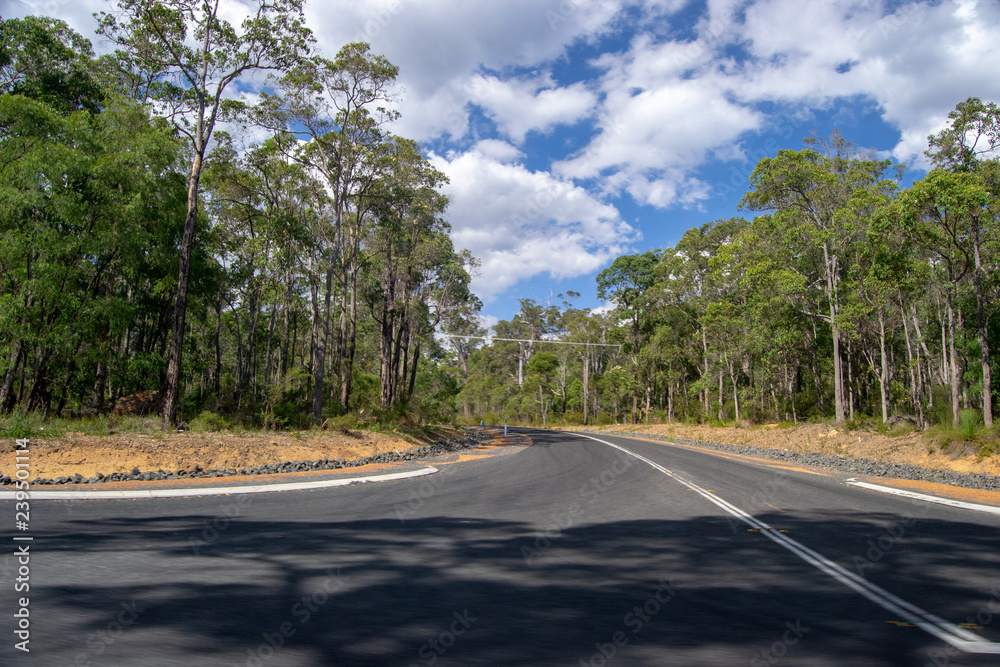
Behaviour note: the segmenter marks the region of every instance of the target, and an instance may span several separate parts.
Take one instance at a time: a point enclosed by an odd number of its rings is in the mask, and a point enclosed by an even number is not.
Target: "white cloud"
[[[502,133],[517,143],[522,143],[529,131],[547,132],[559,124],[575,124],[590,114],[597,101],[596,95],[580,83],[564,87],[557,87],[548,73],[528,79],[518,79],[503,81],[495,76],[478,76],[473,79],[472,86],[473,91],[472,100],[484,109],[486,115],[495,122]]]
[[[608,194],[628,193],[638,202],[659,207],[695,205],[709,195],[709,187],[691,175],[710,161],[744,159],[740,143],[747,133],[767,130],[774,121],[763,114],[761,104],[772,103],[782,108],[828,108],[839,100],[853,103],[867,99],[876,105],[885,122],[899,130],[901,137],[891,153],[902,162],[919,158],[929,135],[944,126],[949,110],[969,96],[1000,100],[1000,4],[986,0],[905,3],[887,15],[881,3],[853,0],[802,3],[798,0],[761,0],[750,4],[736,0],[712,0],[689,42],[653,37],[652,26],[642,27],[625,52],[603,54],[592,63],[604,71],[599,86],[604,98],[597,112],[600,131],[581,152],[555,164],[554,170],[565,178],[596,179]]]
[[[484,69],[498,72],[514,67],[536,67],[564,56],[568,45],[579,39],[589,39],[607,30],[624,3],[619,0],[508,0],[501,2],[470,2],[463,0],[336,0],[306,5],[309,24],[327,49],[335,52],[340,44],[357,40],[369,41],[374,52],[381,53],[400,67],[399,81],[406,93],[399,105],[402,115],[397,132],[421,141],[447,134],[454,138],[463,137],[468,129],[466,105],[474,100],[474,85]],[[576,89],[542,96],[551,113],[539,116],[542,132],[554,120],[560,122],[565,112],[558,107],[577,104],[572,98],[579,95]],[[516,134],[533,129],[513,122],[510,113],[496,108],[497,117],[509,122],[508,129]]]
[[[446,215],[452,225],[455,247],[467,248],[482,261],[480,276],[474,280],[473,289],[485,299],[490,299],[520,281],[545,272],[556,279],[584,275],[595,271],[620,254],[638,237],[636,231],[622,220],[615,208],[596,199],[584,189],[544,172],[530,171],[521,165],[497,159],[497,155],[510,156],[493,141],[478,144],[467,152],[431,157],[432,164],[452,180],[445,190],[452,200]]]
[[[776,101],[824,107],[837,99],[868,98],[877,104],[885,121],[899,130],[902,137],[892,152],[897,159],[907,161],[919,156],[926,147],[928,135],[944,127],[948,112],[969,96],[1000,99],[1000,82],[994,74],[1000,67],[1000,5],[989,0],[953,0],[937,3],[915,2],[902,5],[886,14],[879,3],[856,2],[801,3],[790,0],[770,0],[748,7],[742,37],[754,59],[727,77],[732,93],[742,102]]]
[[[590,310],[593,315],[607,315],[616,309],[619,305],[613,300],[605,301],[600,305],[591,309]]]
[[[554,170],[565,178],[600,179],[609,193],[627,192],[640,203],[663,207],[675,204],[690,205],[708,196],[705,185],[690,175],[692,171],[712,158],[741,156],[737,141],[742,134],[762,126],[761,113],[730,100],[726,89],[711,77],[689,78],[685,75],[692,66],[703,67],[710,61],[707,49],[690,50],[675,42],[656,44],[642,36],[634,41],[629,53],[605,55],[597,64],[606,70],[601,82],[604,99],[601,112],[601,133],[580,153],[555,165]]]

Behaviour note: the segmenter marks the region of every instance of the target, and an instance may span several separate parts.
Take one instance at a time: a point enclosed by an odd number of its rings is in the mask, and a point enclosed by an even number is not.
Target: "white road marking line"
[[[1000,643],[991,642],[968,630],[951,623],[900,598],[837,564],[802,544],[775,530],[767,524],[725,500],[647,458],[615,444],[591,436],[581,435],[619,450],[642,461],[689,488],[719,507],[761,532],[765,536],[823,572],[885,609],[954,647],[967,653],[1000,654]]]
[[[859,481],[855,477],[847,480],[845,484],[884,493],[896,495],[913,499],[970,510],[1000,515],[1000,507],[972,503],[914,492],[912,491],[883,486]]]
[[[67,500],[98,499],[141,499],[171,497],[183,497],[287,491],[307,490],[355,484],[397,480],[427,475],[438,472],[438,468],[428,467],[414,471],[362,477],[332,479],[309,482],[295,482],[211,488],[197,487],[176,489],[160,488],[111,491],[40,491],[29,489],[30,499]],[[15,491],[1,491],[0,500],[15,500]]]

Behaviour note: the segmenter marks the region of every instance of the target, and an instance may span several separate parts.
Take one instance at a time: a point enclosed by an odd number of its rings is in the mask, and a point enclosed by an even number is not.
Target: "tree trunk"
[[[323,376],[325,365],[325,339],[322,333],[322,310],[320,300],[320,289],[319,282],[315,275],[310,274],[311,288],[311,310],[310,345],[311,349],[310,360],[312,379],[312,409],[314,422],[320,423],[322,417],[322,404]]]
[[[987,320],[985,314],[985,300],[983,284],[982,267],[977,227],[977,232],[974,245],[974,260],[975,266],[974,279],[977,307],[977,329],[981,353],[982,375],[982,399],[984,424],[988,428],[993,426],[992,403],[992,390],[990,354],[987,331]]]
[[[911,340],[906,314],[901,306],[901,314],[903,322],[905,341],[906,341],[908,360],[911,382],[911,399],[917,418],[919,428],[924,428],[924,422],[922,406],[922,392],[919,385],[919,358],[914,359],[914,352]]]
[[[838,424],[843,423],[845,419],[844,390],[844,383],[841,350],[841,331],[837,322],[838,308],[838,266],[838,259],[836,255],[830,255],[828,246],[825,242],[823,246],[827,284],[827,296],[829,303],[829,315],[832,332],[833,346],[835,411],[835,419]]]
[[[667,415],[668,423],[673,423],[674,419],[674,385],[672,381],[668,381],[667,386]]]
[[[738,385],[735,373],[735,364],[730,361],[727,356],[726,361],[731,379],[734,399],[734,407],[735,423],[738,425],[740,421],[740,410],[738,392]],[[720,395],[720,403],[721,401],[721,393]]]
[[[357,276],[356,271],[352,278],[350,293],[350,307],[345,356],[341,371],[341,388],[340,401],[345,411],[349,409],[353,375],[353,363],[356,353],[357,323]]]
[[[888,380],[888,363],[886,346],[885,320],[884,315],[880,308],[879,312],[880,340],[881,372],[879,379],[880,383],[880,392],[883,424],[887,423],[889,418]]]
[[[524,342],[519,342],[518,369],[517,379],[518,387],[523,387],[523,366],[525,354],[525,347]]]
[[[418,339],[414,347],[414,351],[412,355],[412,364],[409,381],[407,392],[407,399],[411,399],[415,389],[415,385],[420,355],[420,343]]]
[[[855,397],[854,392],[855,388],[853,378],[852,349],[852,345],[849,339],[847,354],[847,364],[848,376],[846,388],[847,400],[847,409],[849,414],[849,418],[853,420],[854,418]]]
[[[546,409],[545,411],[543,388],[540,380],[539,385],[540,408],[543,425],[543,428],[547,426]]]
[[[14,395],[13,388],[14,380],[17,375],[18,366],[21,364],[22,339],[17,338],[14,343],[9,359],[8,366],[0,392],[0,411],[5,413],[10,411],[14,405]]]
[[[277,317],[278,297],[276,289],[273,303],[269,316],[269,323],[265,349],[264,364],[264,380],[266,384],[269,380],[267,379],[271,376],[272,356],[272,347],[274,330]],[[255,371],[254,385],[255,397],[257,396],[257,376]]]
[[[650,417],[651,399],[652,387],[648,381],[646,385],[645,400],[645,420],[647,424],[650,422]]]
[[[199,183],[203,162],[203,155],[196,151],[188,181],[187,208],[184,227],[179,252],[178,281],[173,316],[164,394],[163,425],[165,431],[176,425],[182,364],[182,356],[192,252],[198,211],[197,206]]]
[[[724,393],[724,374],[720,368],[719,377],[719,402],[718,419],[721,423],[723,421]]]
[[[704,369],[702,375],[705,381],[704,398],[703,413],[706,419],[709,413],[710,407],[710,394],[707,383],[710,375],[709,370],[709,360],[707,339],[707,335],[704,327],[702,327],[703,359]]]
[[[94,410],[100,412],[104,410],[107,378],[107,366],[105,361],[102,359],[98,361],[92,395],[91,405]]]
[[[958,428],[960,419],[960,405],[959,398],[960,394],[959,377],[959,365],[957,361],[957,357],[955,341],[955,329],[951,287],[949,287],[946,300],[948,336],[948,353],[950,356],[950,369],[951,373],[950,377],[953,419],[953,427]]]

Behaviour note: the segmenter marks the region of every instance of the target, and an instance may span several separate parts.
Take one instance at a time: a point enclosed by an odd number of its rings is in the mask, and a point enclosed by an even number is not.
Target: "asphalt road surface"
[[[202,665],[307,667],[325,665],[590,665],[1000,665],[1000,517],[885,495],[844,485],[842,476],[787,469],[669,445],[623,438],[531,431],[532,445],[514,453],[444,466],[435,476],[302,492],[144,500],[32,502],[29,593],[16,593],[17,559],[6,546],[0,567],[1,665]],[[30,596],[30,654],[15,649],[19,597]],[[14,502],[0,502],[0,516],[14,526]]]

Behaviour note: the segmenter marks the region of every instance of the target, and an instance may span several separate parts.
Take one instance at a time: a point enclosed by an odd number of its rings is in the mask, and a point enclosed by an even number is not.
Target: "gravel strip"
[[[448,440],[440,440],[431,444],[401,452],[387,452],[349,461],[342,459],[324,459],[312,461],[291,461],[238,469],[202,469],[199,465],[190,470],[164,471],[140,471],[136,467],[130,472],[105,474],[97,473],[96,477],[86,478],[79,474],[73,476],[32,480],[30,485],[57,485],[96,484],[121,481],[152,481],[178,479],[213,478],[230,476],[263,475],[288,472],[317,471],[355,467],[371,464],[380,464],[414,460],[471,449],[489,443],[493,437],[493,433],[480,429],[468,429],[462,437]],[[0,476],[0,486],[13,484],[15,480],[9,476]]]
[[[1000,477],[979,473],[966,474],[952,471],[929,469],[907,464],[886,463],[864,458],[853,458],[815,453],[780,450],[743,445],[735,445],[632,432],[602,432],[607,434],[625,437],[638,437],[744,455],[790,463],[815,466],[855,475],[859,475],[931,482],[972,489],[1000,491]]]

